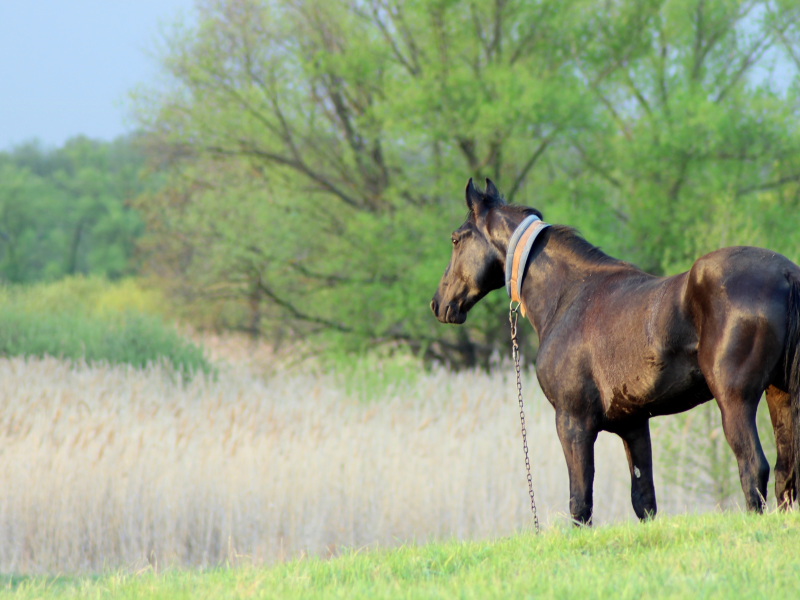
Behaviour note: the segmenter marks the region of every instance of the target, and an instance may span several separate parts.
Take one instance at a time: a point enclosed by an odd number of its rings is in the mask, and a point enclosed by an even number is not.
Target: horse
[[[748,511],[763,511],[770,469],[759,439],[754,416],[764,391],[776,437],[775,495],[782,510],[790,509],[800,485],[800,267],[778,253],[759,248],[740,246],[720,249],[700,257],[687,272],[669,277],[654,276],[627,262],[610,257],[567,226],[553,225],[541,229],[523,266],[519,303],[540,339],[535,371],[541,388],[555,411],[556,428],[568,466],[571,516],[576,525],[591,525],[593,506],[594,444],[600,431],[612,432],[622,438],[631,477],[631,502],[640,521],[657,515],[649,421],[652,417],[680,413],[715,398],[721,412],[724,434],[735,456]],[[452,253],[430,306],[441,323],[464,324],[470,309],[490,292],[506,285],[506,262],[510,240],[522,221],[534,214],[540,221],[543,215],[535,208],[506,204],[495,185],[487,178],[485,191],[478,190],[470,179],[466,187],[467,219],[451,236]]]

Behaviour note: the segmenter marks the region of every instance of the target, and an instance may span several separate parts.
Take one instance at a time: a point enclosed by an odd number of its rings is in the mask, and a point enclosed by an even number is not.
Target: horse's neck
[[[625,268],[625,263],[611,259],[606,263],[601,263],[584,255],[562,239],[563,233],[549,227],[532,253],[524,281],[522,295],[527,315],[540,337],[544,336],[566,307],[588,286],[596,286],[607,275]]]
[[[594,284],[600,274],[626,267],[626,263],[612,259],[603,265],[584,255],[566,240],[565,233],[549,226],[537,240],[531,252],[522,290],[522,297],[527,316],[541,338],[566,302],[577,295],[584,286]],[[495,214],[487,224],[491,240],[497,250],[504,269],[506,253],[512,234],[527,215],[501,212]]]
[[[570,285],[573,275],[567,267],[566,254],[559,243],[549,244],[553,228],[547,228],[536,242],[529,258],[529,264],[523,283],[523,301],[527,316],[540,336],[546,324],[548,314],[552,313],[563,293],[565,287]],[[494,214],[487,227],[492,242],[505,269],[505,262],[508,246],[513,233],[526,216],[522,214],[500,212]]]

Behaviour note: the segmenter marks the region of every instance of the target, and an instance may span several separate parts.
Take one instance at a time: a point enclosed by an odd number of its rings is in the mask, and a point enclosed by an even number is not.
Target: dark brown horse
[[[653,276],[626,262],[609,257],[577,235],[571,228],[556,225],[543,230],[532,247],[523,280],[521,302],[540,340],[536,367],[539,384],[556,411],[556,425],[569,470],[571,515],[577,523],[591,523],[593,501],[594,443],[600,430],[616,433],[623,440],[631,475],[631,502],[640,520],[656,514],[649,422],[651,417],[682,412],[714,398],[721,410],[724,433],[736,457],[747,508],[762,511],[770,471],[755,426],[756,409],[764,391],[775,432],[777,447],[775,495],[784,508],[790,506],[800,486],[800,298],[800,268],[779,253],[752,247],[727,247],[699,258],[688,272],[665,278]],[[465,194],[470,213],[463,225],[452,234],[453,253],[430,306],[438,319],[445,323],[464,324],[468,311],[489,292],[504,286],[506,254],[511,235],[526,216],[542,214],[529,207],[506,205],[489,179],[484,193],[476,189],[470,179]]]

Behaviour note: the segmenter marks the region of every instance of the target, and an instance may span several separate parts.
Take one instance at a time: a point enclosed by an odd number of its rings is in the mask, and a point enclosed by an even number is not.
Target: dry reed
[[[337,378],[327,375],[278,374],[266,379],[242,373],[223,373],[215,380],[196,378],[187,384],[156,367],[141,371],[123,367],[75,366],[52,359],[0,359],[0,571],[17,573],[84,572],[118,567],[209,566],[241,560],[268,562],[309,554],[328,556],[343,547],[383,546],[430,539],[495,537],[531,526],[514,384],[508,373],[453,373],[438,370],[390,387],[369,403],[348,398]],[[545,526],[563,518],[568,506],[568,482],[563,456],[555,433],[553,413],[529,372],[524,381],[534,483],[541,518]],[[603,433],[597,443],[596,522],[631,518],[627,464],[619,439]],[[659,483],[660,507],[674,513],[686,508],[668,504],[675,492]],[[691,510],[710,508],[692,503]]]

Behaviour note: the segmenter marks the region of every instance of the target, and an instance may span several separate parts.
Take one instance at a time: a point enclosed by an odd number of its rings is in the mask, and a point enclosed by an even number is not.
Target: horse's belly
[[[611,422],[683,412],[710,399],[711,395],[696,359],[696,354],[691,347],[688,352],[670,353],[668,360],[653,353],[644,353],[643,361],[635,361],[628,372],[606,380],[603,385],[599,385],[606,419]]]

